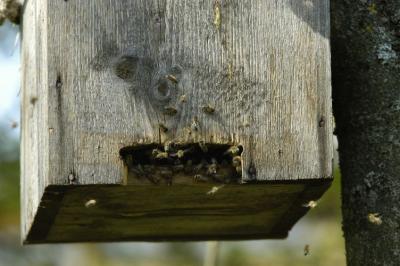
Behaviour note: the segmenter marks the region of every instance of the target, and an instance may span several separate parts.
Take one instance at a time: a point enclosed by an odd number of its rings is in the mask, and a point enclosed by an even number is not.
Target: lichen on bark
[[[333,91],[334,111],[337,126],[336,131],[339,141],[340,164],[342,175],[342,197],[343,227],[346,244],[346,253],[348,265],[398,265],[400,258],[400,89],[400,0],[362,0],[358,1],[338,0],[331,2]],[[374,222],[376,218],[382,222]]]

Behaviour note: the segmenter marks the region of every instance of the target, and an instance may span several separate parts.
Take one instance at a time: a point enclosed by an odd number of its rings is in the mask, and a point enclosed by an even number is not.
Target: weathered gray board
[[[329,0],[234,0],[229,1],[173,0],[94,1],[78,0],[27,0],[24,5],[22,54],[23,68],[21,169],[22,173],[22,238],[25,242],[94,241],[236,238],[284,237],[293,224],[305,213],[305,201],[318,198],[331,182],[332,130],[329,37]],[[222,185],[213,183],[199,184],[189,175],[186,183],[168,186],[149,184],[131,184],[119,150],[128,146],[163,143],[169,139],[179,143],[242,144],[242,184],[224,185],[207,204],[204,198],[212,187]],[[204,111],[207,105],[215,109],[213,115]],[[165,113],[172,108],[178,110],[173,116]],[[84,205],[92,200],[96,201],[89,209]],[[169,129],[166,133],[160,129],[160,123]],[[166,225],[157,232],[155,224]],[[138,212],[147,219],[136,219]]]

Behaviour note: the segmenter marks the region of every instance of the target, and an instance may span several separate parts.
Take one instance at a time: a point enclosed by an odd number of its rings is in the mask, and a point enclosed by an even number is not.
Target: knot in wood
[[[125,56],[120,57],[116,63],[115,68],[115,74],[122,79],[126,80],[130,80],[134,78],[136,74],[137,64],[139,60],[139,58],[135,56],[127,55],[123,55]]]

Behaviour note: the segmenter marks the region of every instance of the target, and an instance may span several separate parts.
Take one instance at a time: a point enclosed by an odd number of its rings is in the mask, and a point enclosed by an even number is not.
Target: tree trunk
[[[400,1],[393,0],[379,1],[340,1],[332,1],[332,40],[334,113],[336,118],[337,134],[339,140],[340,164],[342,175],[343,223],[348,265],[398,265],[400,258],[400,94],[400,65],[399,61],[400,39]]]

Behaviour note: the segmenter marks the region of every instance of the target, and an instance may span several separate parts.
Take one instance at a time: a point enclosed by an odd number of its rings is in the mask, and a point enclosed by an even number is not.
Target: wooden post
[[[25,243],[94,241],[283,238],[297,220],[306,213],[308,202],[319,198],[331,182],[332,154],[332,130],[329,41],[329,1],[213,0],[86,1],[82,0],[66,1],[27,1],[24,7],[22,56],[23,60],[22,139],[22,238]]]

